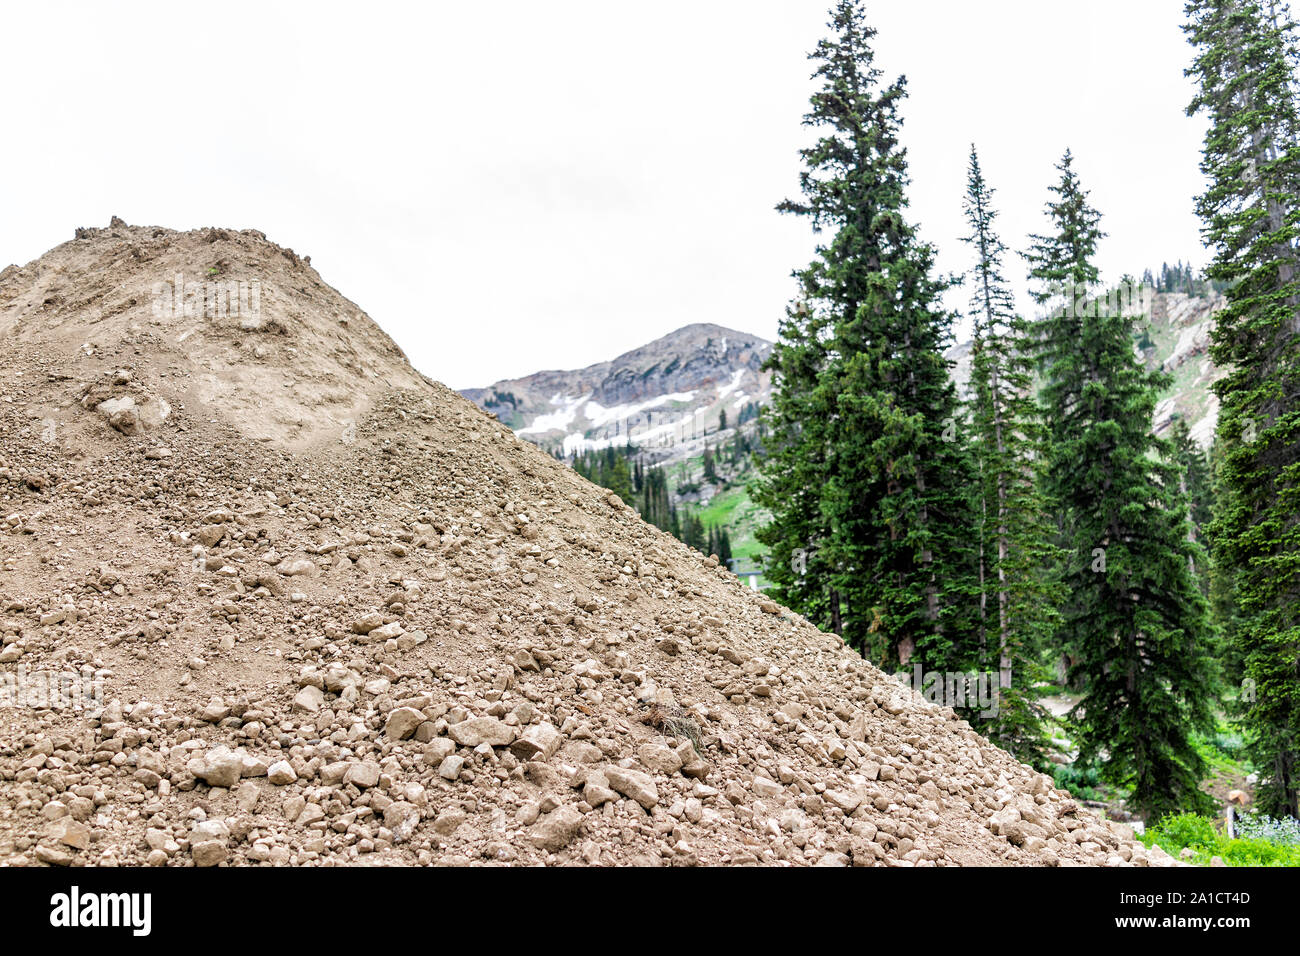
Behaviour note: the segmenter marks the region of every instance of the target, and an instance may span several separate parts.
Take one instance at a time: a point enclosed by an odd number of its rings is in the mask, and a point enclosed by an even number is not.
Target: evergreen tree
[[[705,530],[702,520],[697,513],[688,516],[683,526],[683,541],[691,547],[703,552],[707,544]]]
[[[1212,533],[1217,565],[1232,577],[1231,590],[1238,604],[1235,634],[1255,696],[1245,715],[1253,757],[1262,772],[1258,804],[1269,813],[1300,815],[1300,539],[1300,307],[1300,202],[1300,124],[1294,87],[1294,25],[1286,8],[1247,0],[1191,0],[1185,29],[1197,52],[1189,73],[1200,85],[1188,113],[1204,112],[1210,118],[1201,163],[1210,185],[1197,202],[1205,239],[1217,253],[1208,275],[1227,285],[1228,306],[1217,316],[1210,355],[1228,373],[1214,386],[1221,403],[1218,443],[1222,445],[1221,506]]]
[[[630,504],[636,501],[636,493],[633,486],[632,470],[625,452],[609,447],[598,453],[588,452],[580,456],[575,456],[573,467],[576,472],[596,484],[613,491],[623,500]]]
[[[766,367],[774,373],[775,394],[765,417],[770,430],[762,478],[754,497],[773,514],[773,522],[758,534],[773,558],[767,573],[779,598],[884,664],[909,660],[956,663],[960,615],[973,587],[967,536],[971,500],[968,464],[956,435],[956,397],[942,349],[948,342],[950,318],[939,304],[946,283],[932,275],[934,253],[905,221],[906,157],[898,141],[898,105],[905,93],[902,79],[882,88],[871,45],[876,31],[866,24],[860,0],[840,0],[831,13],[830,34],[811,55],[820,85],[804,123],[820,132],[815,144],[803,150],[802,199],[782,202],[777,210],[809,219],[815,230],[831,233],[812,263],[797,274],[803,298],[788,311]]]
[[[827,470],[826,439],[822,436],[826,412],[815,404],[819,397],[813,393],[826,356],[821,337],[827,319],[802,300],[788,308],[780,326],[779,336],[764,367],[772,372],[773,391],[770,404],[761,413],[769,433],[761,460],[761,474],[750,490],[752,499],[771,513],[774,520],[757,531],[758,540],[768,547],[764,573],[771,583],[770,594],[822,627],[844,634],[839,616],[840,598],[831,588],[822,546],[830,537],[830,525],[821,511],[820,493]]]
[[[644,472],[642,491],[638,503],[640,513],[645,520],[659,528],[675,535],[675,509],[669,492],[665,472],[660,468],[652,468]]]
[[[1225,475],[1222,442],[1215,442],[1210,451],[1210,522],[1206,532],[1210,535],[1209,596],[1212,617],[1218,642],[1217,654],[1225,681],[1233,685],[1240,685],[1246,675],[1243,654],[1243,644],[1239,631],[1239,603],[1235,594],[1236,578],[1233,567],[1225,565],[1227,549],[1216,547],[1213,535],[1223,519],[1231,499],[1224,485]],[[1238,711],[1242,702],[1238,700]]]
[[[1073,675],[1085,678],[1086,695],[1074,711],[1082,760],[1109,753],[1103,772],[1114,783],[1132,785],[1132,806],[1150,816],[1176,808],[1193,809],[1206,805],[1198,786],[1206,767],[1191,741],[1191,733],[1212,727],[1213,672],[1207,652],[1210,636],[1206,603],[1188,566],[1196,554],[1172,447],[1152,434],[1152,419],[1159,391],[1171,377],[1145,368],[1133,351],[1134,318],[1094,294],[1098,273],[1093,263],[1101,217],[1089,204],[1067,153],[1048,213],[1054,232],[1033,238],[1031,277],[1045,284],[1037,298],[1053,306],[1039,325],[1045,371],[1043,394],[1050,436],[1043,484],[1058,519],[1066,556],[1064,576],[1068,597],[1062,608],[1061,641],[1074,655]]]
[[[717,544],[719,560],[726,566],[730,566],[733,556],[728,529],[724,527],[719,530]]]
[[[1185,418],[1179,417],[1172,424],[1170,437],[1180,469],[1181,476],[1180,485],[1187,500],[1194,539],[1204,546],[1206,542],[1206,533],[1211,520],[1212,495],[1209,456],[1191,437],[1190,429]],[[1207,568],[1202,566],[1195,569],[1198,575],[1206,575]]]
[[[1051,541],[1053,529],[1044,517],[1046,510],[1039,488],[1042,454],[1042,433],[1033,392],[1030,326],[1017,312],[1002,269],[1006,250],[995,229],[994,190],[987,184],[972,145],[964,208],[976,261],[968,277],[974,326],[970,409],[973,432],[973,455],[979,480],[979,605],[981,670],[993,665],[999,673],[998,712],[987,733],[990,738],[1022,759],[1043,763],[1048,745],[1035,687],[1045,676],[1039,661],[1057,623],[1055,608],[1062,597],[1053,566],[1060,558]]]

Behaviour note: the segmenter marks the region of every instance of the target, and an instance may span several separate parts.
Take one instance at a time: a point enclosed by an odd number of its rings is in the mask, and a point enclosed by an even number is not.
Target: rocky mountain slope
[[[1146,321],[1140,324],[1139,332],[1144,333],[1137,344],[1138,351],[1152,368],[1159,368],[1173,375],[1173,382],[1155,409],[1153,426],[1157,434],[1165,434],[1176,418],[1185,418],[1189,424],[1192,438],[1205,448],[1211,444],[1217,423],[1218,401],[1210,388],[1222,374],[1209,357],[1208,351],[1215,313],[1225,306],[1227,300],[1221,295],[1194,296],[1183,293],[1151,293],[1145,301]],[[953,377],[964,395],[969,384],[972,342],[965,342],[950,348],[945,355],[953,365]]]
[[[0,276],[0,627],[0,861],[8,865],[451,864],[784,864],[789,865],[1170,864],[983,739],[975,729],[869,666],[835,639],[773,605],[451,391],[418,375],[374,322],[322,282],[307,260],[253,232],[129,227],[115,220]],[[260,314],[189,316],[158,307],[159,287],[177,273],[260,282]]]
[[[743,417],[769,401],[772,381],[759,367],[771,344],[757,337],[716,326],[691,325],[612,361],[574,372],[545,372],[462,393],[510,425],[517,434],[551,451],[570,455],[631,444],[643,466],[665,466],[675,507],[698,514],[707,525],[727,528],[738,568],[748,573],[760,569],[762,550],[754,532],[770,518],[749,499],[748,484],[755,474],[749,456],[720,463],[718,482],[704,480],[704,451],[729,448]],[[1164,434],[1178,416],[1188,419],[1193,439],[1208,448],[1217,420],[1217,401],[1210,387],[1220,374],[1207,355],[1214,314],[1225,303],[1221,296],[1203,297],[1177,293],[1151,294],[1138,348],[1149,365],[1169,371],[1175,380],[1155,411],[1154,428]],[[945,352],[962,395],[969,387],[972,342],[952,346]],[[751,446],[758,444],[753,423],[744,427]],[[727,411],[727,428],[721,428],[721,411]]]
[[[1208,352],[1215,314],[1227,304],[1223,295],[1196,297],[1180,293],[1161,293],[1154,297],[1148,325],[1149,334],[1144,353],[1149,364],[1172,374],[1174,382],[1155,410],[1155,426],[1157,433],[1164,434],[1177,417],[1184,418],[1189,424],[1192,438],[1203,447],[1210,447],[1218,421],[1218,400],[1210,388],[1224,373],[1210,360]]]
[[[717,428],[720,411],[726,411],[732,428],[746,403],[767,404],[771,390],[770,375],[760,369],[772,343],[759,337],[714,325],[697,324],[685,327],[611,361],[574,371],[546,371],[461,392],[531,442],[569,454],[626,442],[657,449],[691,440]],[[1156,429],[1163,432],[1177,415],[1188,418],[1195,439],[1207,446],[1217,421],[1217,401],[1209,388],[1220,374],[1207,355],[1214,314],[1226,303],[1221,295],[1203,297],[1161,292],[1150,296],[1143,352],[1149,364],[1171,372],[1176,379],[1156,412]],[[946,353],[959,388],[965,391],[970,377],[971,342],[952,345]]]
[[[756,336],[709,324],[690,325],[609,361],[576,371],[545,371],[462,393],[534,443],[570,454],[632,441],[645,447],[667,447],[688,441],[718,426],[722,412],[733,425],[747,403],[766,404],[770,391],[770,375],[760,369],[772,344]]]

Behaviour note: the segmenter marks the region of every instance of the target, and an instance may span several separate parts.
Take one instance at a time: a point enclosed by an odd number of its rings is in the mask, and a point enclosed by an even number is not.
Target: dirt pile
[[[970,864],[1169,864],[985,741],[950,711],[928,704],[815,628],[771,604],[441,385],[420,376],[370,318],[323,283],[308,261],[250,231],[131,228],[115,220],[0,276],[0,696],[0,862],[16,864],[477,863],[931,865]],[[248,301],[222,313],[220,285],[239,301],[244,282]]]

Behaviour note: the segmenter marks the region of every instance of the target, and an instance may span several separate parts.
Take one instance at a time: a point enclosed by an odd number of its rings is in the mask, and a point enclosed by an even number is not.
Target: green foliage
[[[1241,735],[1233,731],[1216,731],[1209,739],[1209,743],[1217,750],[1225,754],[1235,756],[1244,753],[1244,741]]]
[[[1051,773],[1056,787],[1069,791],[1076,799],[1102,801],[1110,794],[1102,789],[1103,783],[1100,767],[1095,763],[1077,761],[1069,764],[1052,764]]]
[[[803,217],[829,236],[812,263],[796,274],[803,298],[788,310],[767,364],[775,382],[761,475],[752,494],[774,517],[758,536],[770,549],[769,577],[776,597],[882,664],[933,661],[954,669],[966,648],[959,647],[974,585],[970,547],[971,471],[959,442],[944,440],[959,413],[944,354],[951,321],[939,302],[947,283],[934,276],[934,252],[905,220],[906,160],[898,139],[898,106],[905,93],[902,79],[883,87],[871,47],[875,35],[858,0],[840,0],[831,12],[830,33],[811,54],[819,84],[804,122],[819,138],[802,152],[801,199],[781,202],[778,211]]]
[[[1184,418],[1180,417],[1173,422],[1170,437],[1180,473],[1180,489],[1187,500],[1192,531],[1197,541],[1204,543],[1211,520],[1212,494],[1209,457],[1191,437],[1189,426]],[[1204,586],[1208,589],[1208,569],[1203,561],[1196,571],[1202,577]]]
[[[1226,289],[1226,284],[1202,274],[1197,274],[1190,263],[1183,263],[1181,260],[1171,267],[1168,263],[1163,263],[1157,276],[1149,268],[1144,272],[1143,284],[1152,288],[1156,293],[1177,293],[1203,298]]]
[[[1218,602],[1231,602],[1230,633],[1255,699],[1242,701],[1251,754],[1261,774],[1257,797],[1263,810],[1295,816],[1300,812],[1300,550],[1300,368],[1300,143],[1294,74],[1297,53],[1290,16],[1252,0],[1190,0],[1185,29],[1197,52],[1189,72],[1199,86],[1188,113],[1203,113],[1209,118],[1201,165],[1209,184],[1197,203],[1205,240],[1217,253],[1207,275],[1227,285],[1228,306],[1217,316],[1210,356],[1227,373],[1214,386],[1220,401],[1216,477],[1219,495],[1211,528]]]
[[[1231,840],[1218,829],[1218,821],[1197,814],[1185,812],[1164,816],[1155,827],[1150,827],[1138,838],[1147,846],[1159,845],[1164,851],[1177,858],[1185,848],[1190,848],[1194,854],[1189,861],[1196,865],[1208,866],[1216,855],[1228,866],[1300,866],[1300,845],[1289,841],[1290,832],[1286,826],[1271,828],[1266,825],[1252,833],[1249,818],[1243,820],[1243,836]]]
[[[710,525],[727,534],[727,545],[736,561],[746,568],[761,567],[761,554],[758,543],[753,536],[754,530],[768,520],[766,516],[749,497],[746,485],[742,483],[721,488],[706,504],[701,504],[697,512],[706,525]]]
[[[999,716],[986,730],[996,743],[1043,767],[1048,743],[1038,697],[1048,654],[1064,655],[1084,696],[1068,724],[1082,751],[1075,764],[1050,767],[1058,784],[1087,799],[1131,793],[1130,806],[1150,817],[1208,807],[1199,785],[1209,772],[1231,779],[1251,762],[1260,772],[1259,800],[1269,812],[1296,814],[1300,780],[1300,446],[1300,124],[1295,103],[1293,26],[1257,0],[1189,0],[1187,7],[1198,93],[1189,110],[1209,117],[1202,165],[1210,185],[1197,203],[1216,261],[1203,276],[1181,261],[1144,274],[1161,293],[1228,296],[1213,336],[1212,356],[1225,375],[1215,386],[1221,405],[1219,434],[1209,456],[1192,441],[1186,420],[1176,419],[1166,441],[1150,433],[1156,400],[1174,379],[1133,355],[1162,348],[1145,318],[1104,306],[1096,257],[1102,225],[1066,153],[1048,210],[1051,225],[1027,254],[1045,317],[1031,323],[1016,313],[989,188],[972,147],[965,206],[976,264],[967,277],[975,326],[969,404],[961,408],[943,354],[951,319],[940,304],[949,282],[935,274],[935,253],[907,222],[907,162],[898,138],[904,82],[883,83],[861,0],[836,0],[826,37],[811,55],[817,88],[804,121],[817,138],[801,152],[800,197],[777,208],[805,219],[821,237],[813,261],[796,273],[800,295],[787,311],[766,367],[773,375],[773,404],[762,413],[753,401],[718,419],[726,438],[682,470],[675,497],[717,492],[706,505],[674,507],[670,476],[623,449],[583,455],[573,466],[636,506],[647,520],[726,562],[732,555],[732,513],[742,498],[752,514],[771,513],[758,537],[769,550],[771,594],[881,664],[997,671],[1001,688]],[[1207,817],[1168,814],[1150,836],[1171,852],[1190,846],[1202,860],[1281,862],[1295,848],[1262,832],[1228,842]],[[1236,734],[1214,724],[1219,685],[1213,657],[1221,659],[1244,723]],[[761,465],[750,500],[732,493],[752,454]],[[497,393],[491,401],[510,410],[515,396]]]
[[[1108,752],[1104,773],[1111,783],[1132,788],[1131,805],[1144,814],[1204,807],[1206,798],[1197,787],[1206,768],[1189,735],[1211,726],[1215,678],[1211,660],[1208,606],[1190,568],[1202,555],[1192,536],[1172,446],[1151,434],[1152,415],[1166,375],[1146,369],[1132,352],[1134,318],[1121,308],[1111,308],[1096,294],[1098,273],[1093,261],[1101,234],[1099,213],[1090,206],[1067,151],[1048,213],[1054,231],[1035,238],[1030,254],[1031,276],[1042,284],[1036,297],[1050,309],[1039,325],[1048,441],[1043,486],[1058,523],[1059,542],[1066,555],[1062,578],[1067,589],[1057,643],[1072,657],[1071,677],[1086,689],[1072,716],[1084,759]]]
[[[1152,831],[1152,835],[1158,834],[1180,849],[1186,847],[1211,847],[1216,844],[1217,838],[1214,822],[1207,817],[1188,812],[1165,815]],[[1168,852],[1172,852],[1169,846],[1162,846]]]
[[[664,469],[660,467],[646,467],[637,453],[636,449],[630,446],[620,449],[612,446],[600,451],[589,452],[575,458],[573,468],[584,477],[613,491],[638,510],[644,520],[677,537],[685,543],[707,555],[716,555],[722,564],[728,564],[733,557],[730,531],[716,523],[705,522],[698,513],[679,515]],[[713,463],[712,453],[705,450],[705,470],[707,475]],[[713,480],[719,480],[714,469]]]
[[[969,232],[965,240],[975,251],[976,263],[967,277],[975,333],[972,358],[970,414],[972,459],[977,473],[979,614],[979,667],[999,674],[999,708],[987,731],[989,738],[1026,761],[1044,764],[1048,743],[1037,689],[1046,675],[1039,662],[1059,618],[1055,610],[1063,595],[1054,570],[1061,557],[1053,544],[1044,500],[1039,490],[1044,437],[1033,392],[1030,326],[1015,312],[1014,297],[1002,270],[1006,250],[995,229],[994,190],[987,184],[972,145],[965,209]]]
[[[1217,441],[1210,451],[1210,521],[1204,530],[1210,549],[1210,559],[1208,568],[1209,588],[1208,594],[1216,637],[1216,657],[1220,661],[1225,687],[1239,687],[1245,677],[1244,648],[1239,632],[1239,616],[1235,572],[1228,562],[1227,549],[1215,546],[1209,536],[1224,513],[1230,499],[1224,486],[1223,443]],[[1242,702],[1233,700],[1229,703],[1237,717],[1244,713]]]
[[[644,520],[671,534],[678,535],[680,530],[676,508],[669,490],[666,475],[661,467],[642,470],[641,490],[637,502],[638,509]],[[642,467],[638,462],[638,470]]]
[[[630,504],[635,498],[631,469],[625,452],[610,445],[601,451],[588,452],[575,458],[573,466],[578,473],[594,483],[613,491],[624,501]]]

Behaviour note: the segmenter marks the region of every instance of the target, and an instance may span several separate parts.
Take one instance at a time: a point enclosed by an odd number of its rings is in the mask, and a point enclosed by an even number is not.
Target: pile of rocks
[[[421,379],[369,319],[318,280],[308,263],[252,233],[119,228],[95,231],[0,279],[0,334],[16,344],[0,378],[0,665],[5,689],[23,688],[22,701],[0,709],[0,862],[16,865],[422,864],[1171,865],[1172,859],[1079,807],[1063,790],[993,746],[951,711],[927,703],[826,635],[761,597],[442,386]],[[192,325],[150,314],[144,290],[154,274],[203,271],[213,264],[259,278],[276,337],[256,356],[238,319]],[[116,389],[170,411],[125,427],[102,407]],[[351,374],[344,427],[325,429],[320,396]],[[259,366],[247,382],[211,374],[244,361]]]

